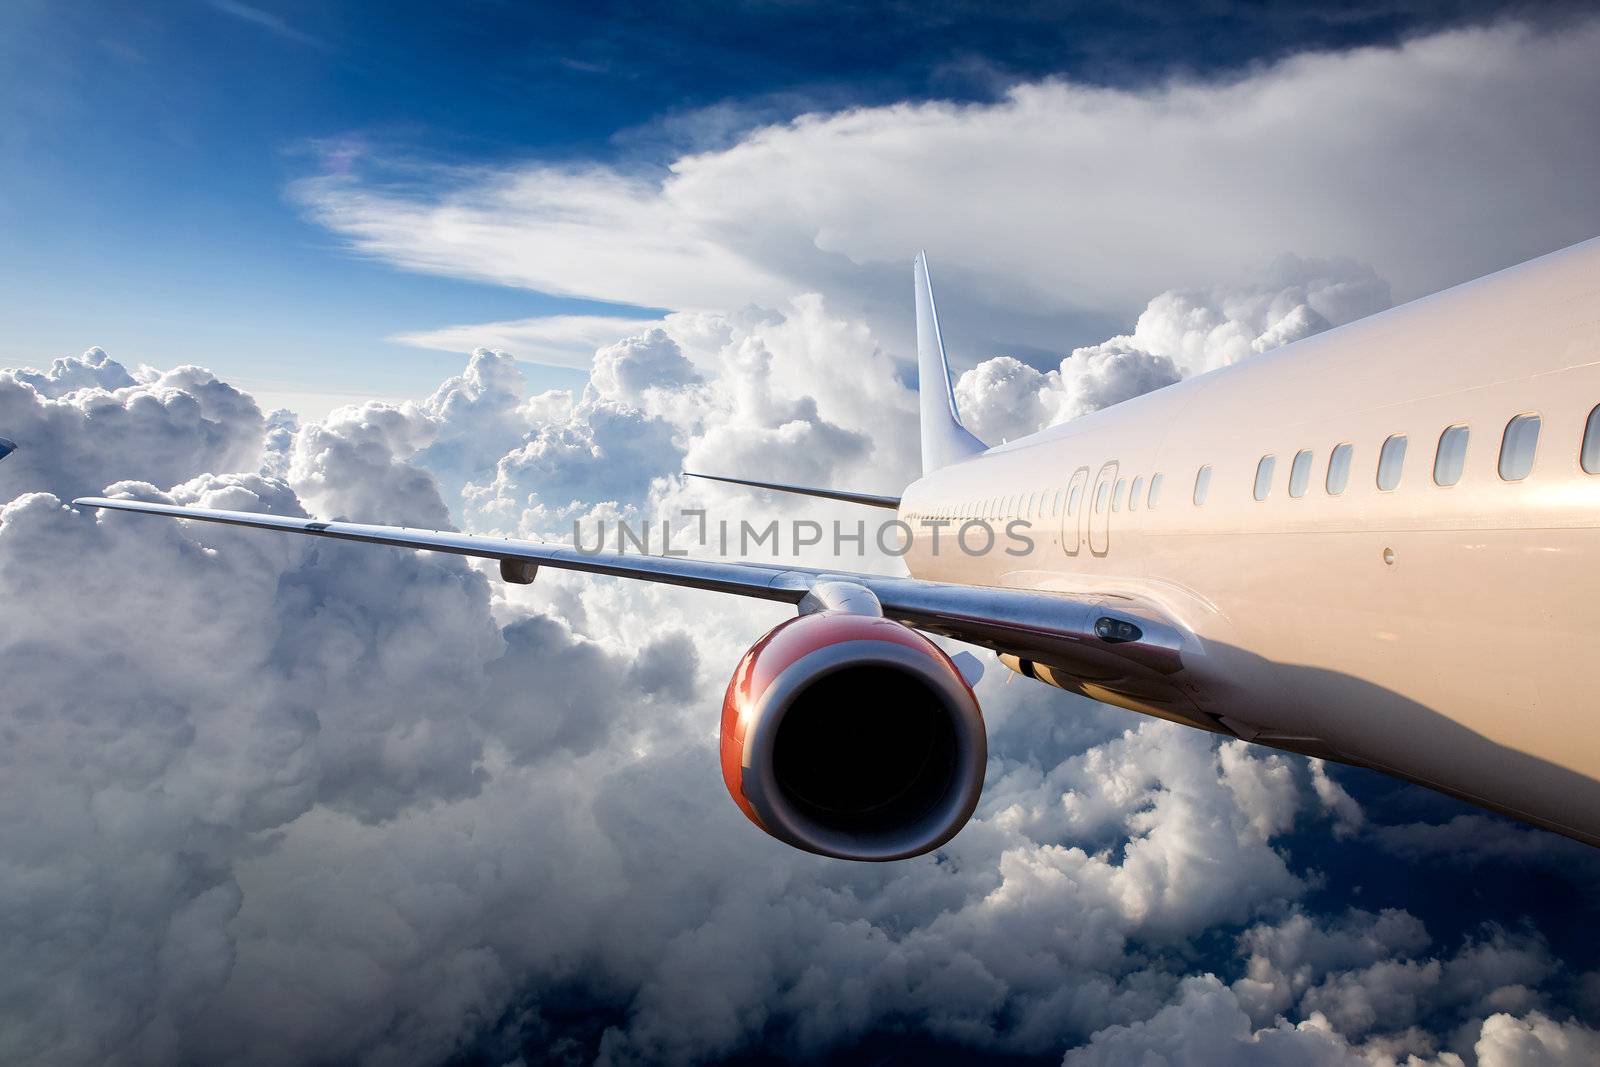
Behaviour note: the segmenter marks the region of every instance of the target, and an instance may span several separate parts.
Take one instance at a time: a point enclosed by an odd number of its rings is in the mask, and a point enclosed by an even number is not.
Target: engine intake
[[[725,696],[721,728],[721,762],[725,783],[736,803],[754,823],[775,837],[802,849],[839,858],[880,861],[916,856],[945,844],[968,821],[981,793],[987,755],[985,730],[976,697],[948,656],[924,636],[890,619],[823,611],[787,621],[765,635],[740,661]]]

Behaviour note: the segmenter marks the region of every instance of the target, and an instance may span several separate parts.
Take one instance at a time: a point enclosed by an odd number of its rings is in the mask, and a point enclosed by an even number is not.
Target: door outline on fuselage
[[[1109,532],[1110,516],[1115,504],[1114,485],[1118,470],[1118,461],[1109,461],[1102,466],[1094,481],[1094,488],[1085,514],[1094,516],[1089,524],[1088,539],[1091,554],[1097,557],[1104,557],[1109,549]],[[1106,488],[1106,502],[1103,510],[1098,507],[1102,487]]]
[[[1066,556],[1077,556],[1082,548],[1084,536],[1083,517],[1086,513],[1089,468],[1085,466],[1077,469],[1068,483],[1065,503],[1062,509],[1061,544]],[[1073,506],[1073,491],[1079,492],[1078,507]]]

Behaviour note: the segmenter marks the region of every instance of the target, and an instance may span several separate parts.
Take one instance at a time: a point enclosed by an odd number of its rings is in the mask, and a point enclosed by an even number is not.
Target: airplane
[[[1,461],[17,449],[15,443],[6,438],[0,437],[0,459]]]
[[[992,448],[961,425],[924,254],[914,261],[922,475],[898,497],[726,478],[743,484],[891,509],[911,530],[904,577],[763,563],[610,553],[491,537],[87,497],[74,504],[494,559],[505,582],[528,583],[546,566],[791,603],[798,613],[757,640],[735,668],[721,707],[720,765],[730,796],[755,826],[789,845],[826,856],[863,861],[901,860],[940,848],[966,824],[980,798],[987,755],[984,721],[969,675],[929,634],[985,647],[1019,675],[1093,699],[1247,742],[1384,772],[1600,847],[1600,726],[1594,689],[1600,606],[1600,239],[1595,239]],[[1029,553],[951,551],[954,536],[1022,521],[1035,531]]]

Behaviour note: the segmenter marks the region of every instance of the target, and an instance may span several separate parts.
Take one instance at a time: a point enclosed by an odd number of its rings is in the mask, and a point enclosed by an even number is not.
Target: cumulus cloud
[[[97,1062],[118,1051],[134,1061],[169,1061],[174,1033],[201,1011],[233,963],[227,928],[240,901],[231,866],[255,849],[252,836],[284,824],[317,802],[377,819],[425,799],[461,795],[477,789],[477,744],[458,703],[479,665],[501,649],[487,615],[485,582],[462,566],[385,554],[361,558],[299,543],[251,544],[226,536],[200,540],[175,523],[110,526],[68,510],[49,494],[28,494],[0,510],[0,580],[9,609],[0,625],[0,669],[7,680],[5,820],[8,860],[6,1058],[19,1062]],[[301,513],[285,486],[253,476],[203,476],[169,494],[174,501]]]
[[[747,500],[749,494],[700,483],[686,490],[677,477],[685,470],[823,485],[903,485],[911,474],[915,444],[914,395],[896,376],[894,362],[862,324],[836,317],[814,294],[792,300],[782,312],[750,307],[731,314],[682,313],[597,351],[590,382],[581,395],[549,394],[531,399],[520,412],[530,425],[519,445],[502,455],[492,473],[466,487],[469,518],[485,526],[548,536],[570,534],[572,517],[589,513],[595,504],[612,505],[606,515],[621,515],[648,502],[662,515],[716,501]],[[849,378],[836,373],[840,365],[853,368]]]
[[[135,375],[94,347],[78,357],[56,359],[48,371],[0,370],[0,428],[18,447],[0,470],[0,499],[10,499],[27,491],[48,491],[64,496],[98,492],[113,481],[133,477],[168,486],[208,471],[250,470],[257,465],[265,426],[260,410],[251,398],[198,367],[181,367],[164,373],[142,367]]]
[[[436,529],[449,528],[449,515],[432,474],[405,461],[432,441],[435,427],[431,421],[418,415],[411,407],[372,402],[336,410],[323,422],[307,425],[295,437],[287,475],[315,514],[331,518],[349,519]]]
[[[1067,1052],[1063,1067],[1098,1067],[1133,1063],[1172,1065],[1242,1064],[1257,1067],[1298,1067],[1310,1064],[1343,1067],[1463,1067],[1470,1061],[1454,1050],[1436,1050],[1428,1034],[1414,1029],[1376,1040],[1354,1041],[1331,1020],[1316,1011],[1296,1024],[1279,1017],[1272,1025],[1256,1029],[1229,989],[1212,975],[1185,979],[1174,1001],[1146,1020],[1109,1027],[1095,1034],[1087,1045]],[[1558,1022],[1536,1011],[1520,1018],[1505,1012],[1490,1016],[1475,1030],[1477,1039],[1469,1051],[1479,1067],[1520,1067],[1590,1063],[1600,1049],[1600,1033],[1576,1021]]]
[[[465,324],[395,335],[392,340],[418,347],[466,354],[480,348],[503,350],[527,362],[588,370],[596,350],[622,336],[650,327],[650,320],[613,316],[557,315],[518,320],[478,324]]]
[[[603,395],[635,404],[643,404],[647,390],[674,390],[702,381],[690,361],[684,356],[678,343],[663,329],[654,328],[598,349],[593,355],[591,381],[595,390]]]
[[[547,619],[497,625],[486,579],[460,559],[246,535],[236,531],[73,512],[48,493],[24,493],[0,508],[0,676],[4,676],[5,788],[0,790],[0,834],[6,842],[3,1057],[9,1061],[169,1063],[196,1056],[187,1044],[239,964],[240,870],[312,811],[367,826],[397,819],[418,805],[469,801],[489,781],[485,760],[514,765],[594,748],[621,711],[683,696],[694,675],[694,652],[669,627],[650,636],[641,654],[599,648]],[[430,478],[408,479],[403,458],[418,444],[417,428],[390,408],[368,405],[296,433],[289,473],[319,505],[333,511],[382,507],[394,518],[429,519],[447,514]],[[249,474],[201,474],[163,492],[148,483],[120,482],[110,490],[200,506],[306,514],[300,497],[278,477]],[[156,469],[172,452],[170,426],[154,420],[122,439],[127,470]],[[209,375],[160,375],[166,389],[213,388]],[[83,432],[68,419],[45,424],[64,437]],[[35,433],[30,440],[47,454],[58,441]],[[168,396],[169,408],[201,403]]]
[[[797,291],[849,294],[880,331],[909,329],[904,307],[910,258],[924,247],[942,264],[949,339],[957,353],[1021,343],[1051,349],[1085,312],[1127,318],[1154,292],[1236,278],[1283,253],[1358,258],[1395,283],[1400,298],[1413,297],[1599,234],[1600,212],[1586,179],[1600,164],[1594,100],[1600,93],[1600,23],[1580,21],[1546,32],[1511,23],[1418,37],[1401,45],[1295,57],[1227,79],[1122,89],[1049,81],[1015,86],[995,104],[935,102],[857,108],[760,128],[728,146],[668,160],[664,171],[636,174],[598,165],[565,167],[536,162],[432,182],[425,173],[394,184],[341,172],[304,181],[296,191],[311,216],[362,251],[409,268],[654,307],[718,310],[754,302],[777,307]]]
[[[1485,1021],[1475,1048],[1480,1067],[1574,1067],[1600,1061],[1600,1032],[1575,1021],[1558,1022],[1534,1011],[1522,1019],[1500,1012]]]
[[[955,398],[963,423],[981,440],[990,444],[1000,444],[1050,425],[1054,411],[1045,398],[1052,388],[1048,375],[1010,356],[999,356],[988,359],[959,376],[955,384]]]
[[[1010,356],[993,357],[960,375],[955,395],[963,418],[980,438],[995,444],[1102,409],[1192,376],[1222,367],[1388,308],[1390,287],[1367,266],[1349,261],[1310,261],[1284,255],[1251,280],[1238,285],[1166,292],[1147,303],[1131,333],[1075,349],[1054,369],[1043,373]]]
[[[1177,999],[1146,1020],[1106,1028],[1094,1034],[1086,1046],[1068,1051],[1063,1061],[1064,1067],[1107,1067],[1133,1063],[1199,1067],[1212,1064],[1271,1065],[1340,1065],[1344,1067],[1369,1067],[1369,1063],[1320,1016],[1295,1025],[1285,1023],[1254,1030],[1246,1014],[1240,1010],[1230,990],[1212,975],[1185,979]]]
[[[1185,377],[1231,364],[1335,326],[1379,312],[1390,305],[1390,286],[1369,266],[1351,261],[1309,261],[1285,254],[1248,282],[1232,286],[1167,291],[1150,302],[1137,320],[1133,333],[1082,351],[1127,350],[1168,358]]]

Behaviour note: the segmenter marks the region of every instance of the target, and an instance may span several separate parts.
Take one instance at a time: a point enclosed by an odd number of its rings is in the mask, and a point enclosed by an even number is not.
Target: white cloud
[[[405,200],[333,177],[307,180],[297,190],[315,219],[348,236],[359,250],[416,269],[522,286],[560,295],[583,296],[626,292],[617,302],[660,307],[738,306],[760,292],[772,300],[786,295],[783,283],[719,242],[654,183],[595,166],[569,170],[538,166],[517,173],[482,172],[479,180],[455,191],[448,204]],[[682,299],[689,292],[687,270],[693,274],[698,298],[693,304]]]
[[[1278,923],[1254,926],[1240,937],[1241,952],[1249,952],[1245,976],[1233,984],[1238,1000],[1259,1024],[1289,1010],[1311,987],[1321,982],[1326,975],[1394,958],[1408,959],[1422,952],[1430,943],[1424,924],[1405,911],[1387,909],[1377,914],[1355,910],[1337,919],[1320,923],[1301,913],[1292,914]]]
[[[322,422],[308,424],[295,435],[287,475],[313,513],[323,517],[441,529],[450,527],[450,518],[433,475],[405,461],[433,441],[437,426],[409,404],[398,406],[370,401],[362,406],[338,409]]]
[[[1152,292],[1238,278],[1287,251],[1368,262],[1407,299],[1600,233],[1600,209],[1587,178],[1600,164],[1594,98],[1600,94],[1600,24],[1590,20],[1542,33],[1513,23],[1434,34],[1396,47],[1299,56],[1230,79],[1131,89],[1090,88],[1058,81],[1018,85],[996,104],[903,103],[809,116],[751,132],[729,147],[672,159],[661,180],[592,165],[566,168],[537,163],[451,176],[439,191],[410,193],[343,175],[309,179],[296,188],[309,213],[363,253],[419,270],[655,307],[721,310],[751,301],[778,307],[796,291],[824,291],[846,312],[871,311],[875,328],[903,347],[908,261],[924,246],[942,266],[948,331],[959,361],[973,340],[992,351],[1009,341],[1051,348],[1076,314],[1130,316]],[[1336,294],[1310,308],[1326,318],[1340,316]]]
[[[1600,1061],[1600,1032],[1575,1021],[1559,1022],[1534,1011],[1522,1019],[1502,1012],[1486,1019],[1475,1047],[1480,1067],[1579,1067]]]
[[[1324,760],[1312,758],[1309,763],[1314,791],[1323,809],[1331,815],[1334,821],[1333,832],[1340,837],[1348,837],[1360,831],[1365,822],[1365,815],[1359,803],[1329,775]]]
[[[1052,379],[1034,368],[1010,356],[998,356],[987,360],[960,375],[955,384],[955,398],[963,423],[982,441],[995,445],[1035,432],[1051,423],[1054,411],[1045,398],[1055,387]]]
[[[685,470],[821,485],[893,489],[909,480],[916,440],[912,393],[896,377],[893,365],[864,326],[832,315],[819,296],[791,300],[782,313],[751,308],[733,314],[683,313],[599,350],[590,384],[580,398],[537,397],[518,412],[530,424],[521,442],[465,490],[470,523],[551,537],[570,535],[572,518],[601,503],[637,508],[649,502],[651,513],[673,517],[680,508],[739,499],[744,519],[770,508],[792,508],[794,503],[763,496],[749,508],[750,493],[702,482],[680,489],[676,478]],[[829,370],[842,363],[856,368],[848,379]]]
[[[100,492],[109,483],[130,477],[171,485],[207,471],[255,469],[265,428],[261,412],[251,398],[199,368],[185,366],[163,373],[143,367],[135,376],[95,347],[80,357],[57,359],[48,371],[0,370],[0,428],[18,447],[0,468],[0,501],[31,491],[48,491],[63,497]]]
[[[1075,349],[1057,368],[1043,373],[1009,356],[994,357],[961,374],[956,384],[957,404],[968,427],[994,445],[1093,412],[1189,377],[1225,366],[1387,308],[1389,287],[1367,267],[1347,262],[1316,262],[1283,255],[1251,282],[1233,286],[1163,293],[1149,302],[1131,333]]]
[[[697,383],[701,380],[675,340],[663,329],[651,328],[646,331],[602,347],[595,353],[591,378],[594,389],[603,395],[637,405],[644,404],[646,391],[679,389]]]
[[[1245,1014],[1238,1006],[1231,991],[1212,975],[1185,979],[1176,1000],[1148,1019],[1099,1030],[1087,1045],[1067,1052],[1063,1067],[1117,1067],[1132,1063],[1181,1067],[1198,1067],[1223,1063],[1254,1067],[1333,1067],[1371,1067],[1368,1061],[1319,1016],[1296,1025],[1284,1024],[1254,1030]]]
[[[450,326],[432,330],[398,334],[389,339],[413,346],[466,354],[480,348],[504,350],[524,361],[554,366],[588,369],[597,350],[621,337],[657,324],[651,320],[613,316],[558,315],[508,321]]]
[[[1153,299],[1139,316],[1133,333],[1080,352],[1131,350],[1169,359],[1185,377],[1222,367],[1316,333],[1378,312],[1390,306],[1389,285],[1368,266],[1346,261],[1309,261],[1285,254],[1249,282],[1232,286],[1169,291]]]

